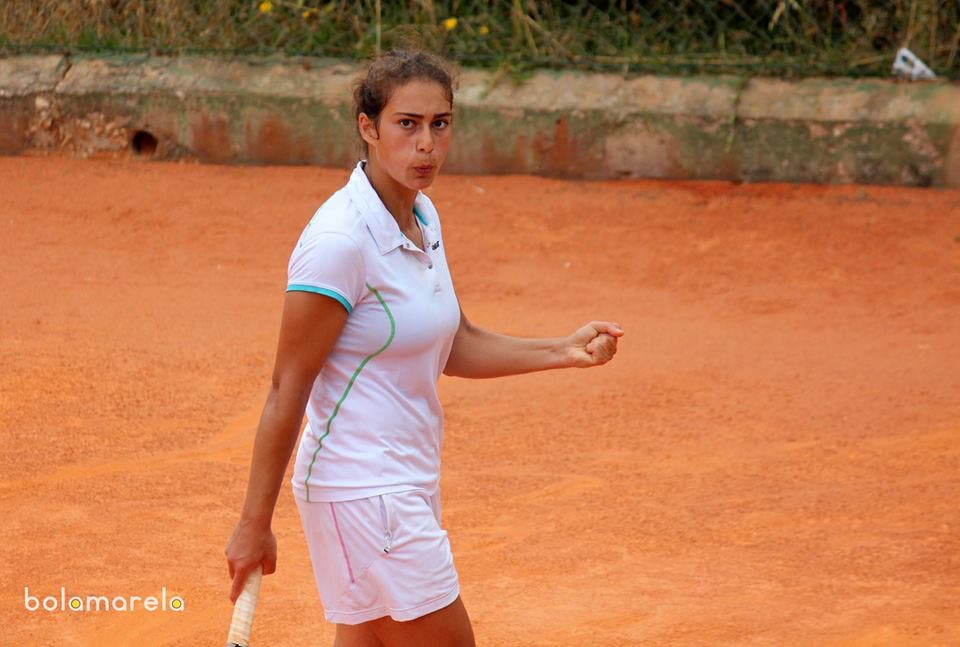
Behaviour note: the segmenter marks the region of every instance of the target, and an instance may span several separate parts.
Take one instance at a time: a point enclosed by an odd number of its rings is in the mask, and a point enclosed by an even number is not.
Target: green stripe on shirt
[[[304,483],[306,491],[307,500],[309,503],[309,480],[318,454],[322,446],[323,440],[330,434],[333,421],[350,392],[356,380],[363,369],[372,359],[387,349],[394,339],[396,328],[396,323],[392,313],[379,292],[368,283],[365,283],[367,287],[375,297],[385,312],[390,324],[390,331],[387,339],[381,347],[363,359],[353,373],[346,386],[344,391],[327,420],[324,433],[318,440],[318,445],[313,455]]]

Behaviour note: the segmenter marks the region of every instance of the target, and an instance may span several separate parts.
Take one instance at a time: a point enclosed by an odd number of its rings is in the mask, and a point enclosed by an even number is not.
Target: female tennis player
[[[439,215],[422,190],[430,186],[443,164],[452,141],[453,75],[448,62],[421,50],[391,51],[372,63],[354,91],[357,126],[366,148],[366,160],[359,162],[346,185],[321,206],[302,233],[289,262],[287,287],[272,382],[256,436],[246,497],[239,522],[225,550],[235,601],[247,576],[258,564],[266,575],[276,570],[276,543],[270,520],[305,411],[308,422],[298,447],[292,484],[326,618],[337,625],[335,647],[373,646],[474,645],[446,532],[441,525],[439,482],[443,416],[435,387],[440,374],[470,378],[488,378],[556,368],[600,366],[613,358],[622,329],[612,322],[590,322],[567,338],[521,338],[496,333],[472,324],[461,310],[448,271]]]

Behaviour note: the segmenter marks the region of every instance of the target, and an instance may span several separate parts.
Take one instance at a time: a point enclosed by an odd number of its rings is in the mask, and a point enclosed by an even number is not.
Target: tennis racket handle
[[[262,567],[258,565],[255,570],[249,573],[239,596],[235,604],[227,640],[227,647],[248,647],[254,613],[258,598],[262,574]]]

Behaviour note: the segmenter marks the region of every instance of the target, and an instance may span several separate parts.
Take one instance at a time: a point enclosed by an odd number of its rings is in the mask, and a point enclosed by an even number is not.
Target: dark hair
[[[381,112],[388,102],[395,89],[411,81],[428,81],[435,82],[443,88],[452,106],[456,72],[452,64],[439,56],[420,49],[392,49],[373,60],[362,77],[358,78],[355,84],[353,95],[356,119],[362,112],[378,125]]]

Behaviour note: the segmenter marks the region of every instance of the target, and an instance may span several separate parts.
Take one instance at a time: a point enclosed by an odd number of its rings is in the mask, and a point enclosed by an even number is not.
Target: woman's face
[[[360,114],[359,123],[360,132],[368,147],[368,158],[375,163],[395,181],[405,187],[418,191],[430,186],[444,161],[452,139],[452,107],[443,87],[435,82],[415,80],[395,88],[380,115],[379,124],[375,124],[364,114]]]

